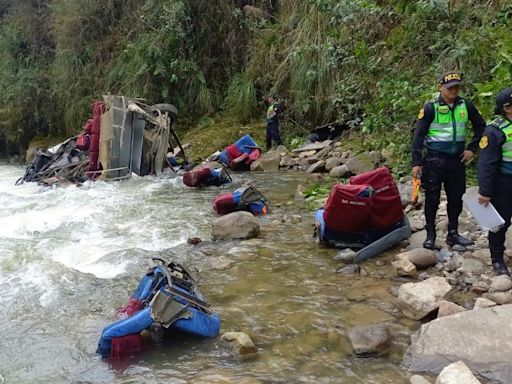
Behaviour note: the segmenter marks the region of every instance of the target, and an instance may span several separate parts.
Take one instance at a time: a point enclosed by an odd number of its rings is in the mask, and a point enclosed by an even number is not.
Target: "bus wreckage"
[[[52,148],[46,149],[38,149],[35,158],[27,168],[25,175],[15,183],[35,182],[45,185],[79,184],[89,180],[118,180],[131,177],[132,173],[141,176],[161,173],[167,165],[174,170],[167,162],[168,155],[186,161],[185,152],[174,129],[177,118],[177,110],[173,105],[167,104],[148,105],[141,99],[119,96],[105,95],[102,101],[95,101],[92,106],[92,118],[87,121],[81,133]]]

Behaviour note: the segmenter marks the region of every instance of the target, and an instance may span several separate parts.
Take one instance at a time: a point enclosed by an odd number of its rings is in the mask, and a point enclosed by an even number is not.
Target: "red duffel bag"
[[[369,224],[372,230],[381,230],[389,227],[402,219],[404,215],[399,191],[389,170],[385,166],[372,171],[361,174],[350,178],[350,183],[356,185],[369,185],[374,189],[375,193],[373,197],[372,212]]]
[[[183,174],[183,180],[184,184],[190,187],[199,187],[203,186],[207,182],[210,177],[211,173],[210,169],[206,167],[202,168],[196,169],[186,172]]]
[[[232,192],[227,192],[219,195],[214,198],[213,203],[213,207],[216,213],[222,215],[230,213],[235,211],[236,207],[234,201]]]
[[[357,233],[368,229],[368,222],[371,216],[372,202],[372,189],[367,185],[352,185],[336,184],[333,187],[327,201],[323,215],[327,228],[334,231],[348,233]]]

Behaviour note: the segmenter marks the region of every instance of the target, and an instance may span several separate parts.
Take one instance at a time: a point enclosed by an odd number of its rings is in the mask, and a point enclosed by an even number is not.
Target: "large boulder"
[[[437,257],[435,253],[431,250],[423,248],[416,248],[409,251],[398,254],[396,257],[399,260],[406,260],[410,262],[416,266],[416,268],[421,269],[429,268],[437,263]]]
[[[500,275],[498,276],[497,276],[492,279],[489,291],[492,292],[503,292],[508,291],[512,289],[512,281],[509,276],[505,275]]]
[[[229,346],[240,355],[254,354],[258,351],[252,340],[246,333],[240,332],[226,332],[221,336],[221,340],[228,343]]]
[[[359,174],[371,171],[375,168],[374,164],[368,152],[366,152],[351,158],[348,160],[347,165],[352,174],[356,175]]]
[[[383,325],[370,325],[366,326],[360,326],[352,328],[349,330],[347,335],[355,355],[360,356],[372,356],[383,355],[389,352],[391,345],[391,340],[392,338],[391,333],[388,327]]]
[[[423,325],[419,331],[412,337],[412,343],[406,355],[405,362],[411,372],[431,372],[438,373],[446,366],[447,362],[463,360],[473,372],[494,383],[512,383],[512,365],[509,360],[512,355],[512,304],[463,312],[440,318]]]
[[[336,157],[331,157],[326,160],[325,167],[326,170],[329,171],[336,167],[340,165],[340,159]]]
[[[260,225],[257,219],[249,212],[234,212],[216,219],[213,224],[213,240],[242,239],[250,239],[258,236],[260,231]]]
[[[453,363],[444,368],[441,372],[436,381],[436,384],[480,384],[480,381],[475,377],[467,366],[462,361],[458,361],[460,362]]]
[[[416,283],[407,283],[400,286],[398,297],[400,307],[405,316],[415,320],[419,320],[438,308],[442,299],[451,289],[450,284],[442,277],[433,277],[424,281]]]
[[[264,154],[263,154],[261,158],[253,162],[250,167],[252,171],[262,171],[267,172],[278,171],[281,160],[281,158],[277,150],[271,150]]]
[[[306,172],[309,173],[316,173],[323,172],[325,169],[325,162],[324,160],[320,160],[316,162],[309,167]]]
[[[350,170],[346,164],[345,164],[334,167],[330,170],[329,175],[332,177],[339,178],[343,178],[348,176],[351,174]]]

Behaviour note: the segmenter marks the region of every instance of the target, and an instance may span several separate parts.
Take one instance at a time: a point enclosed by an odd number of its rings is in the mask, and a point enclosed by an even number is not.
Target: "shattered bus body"
[[[17,183],[32,181],[47,185],[55,184],[80,183],[92,179],[117,180],[131,177],[132,173],[141,176],[161,173],[167,165],[166,160],[168,152],[176,150],[186,161],[184,150],[174,129],[174,125],[177,119],[177,109],[169,104],[147,105],[144,100],[122,96],[105,95],[102,101],[95,101],[92,106],[93,116],[85,124],[82,133],[52,148],[38,151],[32,163],[28,166],[25,174]]]

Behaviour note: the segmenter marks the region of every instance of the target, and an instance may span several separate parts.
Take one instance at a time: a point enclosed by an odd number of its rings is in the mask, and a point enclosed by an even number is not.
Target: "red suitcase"
[[[236,207],[234,201],[232,192],[227,192],[219,195],[215,197],[212,204],[214,209],[216,213],[222,215],[230,213],[235,211]]]

